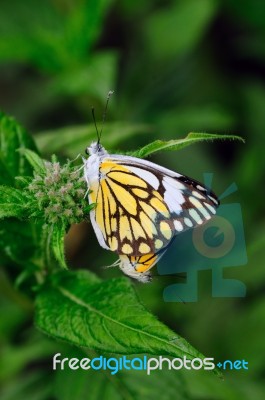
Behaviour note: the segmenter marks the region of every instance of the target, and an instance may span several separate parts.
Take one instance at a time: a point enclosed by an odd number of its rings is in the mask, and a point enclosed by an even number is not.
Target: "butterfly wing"
[[[214,194],[198,182],[148,161],[128,156],[110,155],[102,159],[99,168],[99,178],[91,188],[90,201],[97,203],[96,209],[92,211],[91,216],[92,223],[100,243],[104,247],[116,252],[121,255],[134,256],[141,256],[147,254],[155,254],[167,246],[175,235],[185,230],[201,224],[211,218],[215,213],[219,202]]]
[[[145,283],[151,281],[151,275],[149,271],[159,260],[162,257],[166,250],[161,251],[161,252],[153,254],[147,254],[140,256],[135,256],[119,255],[119,267],[123,273],[137,280]]]

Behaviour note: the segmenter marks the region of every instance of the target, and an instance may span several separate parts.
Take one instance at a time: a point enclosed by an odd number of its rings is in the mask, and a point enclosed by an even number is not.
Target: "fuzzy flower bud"
[[[28,186],[28,191],[35,197],[36,201],[32,206],[36,208],[32,212],[33,215],[38,215],[44,219],[46,224],[53,224],[60,221],[66,223],[77,223],[83,220],[88,215],[89,209],[88,200],[84,198],[87,188],[83,175],[83,168],[73,167],[69,160],[62,168],[58,162],[50,162],[44,161],[45,168],[46,172],[45,175],[36,174],[31,182]]]

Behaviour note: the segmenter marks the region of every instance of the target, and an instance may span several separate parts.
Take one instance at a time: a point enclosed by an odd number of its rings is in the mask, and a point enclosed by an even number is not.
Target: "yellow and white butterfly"
[[[119,255],[119,259],[116,263],[125,274],[145,283],[151,279],[149,271],[162,256],[176,235],[186,230],[202,224],[211,218],[216,212],[219,202],[215,194],[200,183],[187,177],[146,160],[124,155],[109,154],[98,141],[90,145],[86,150],[89,155],[89,159],[84,159],[84,174],[89,190],[89,203],[96,203],[96,208],[90,212],[91,222],[100,245],[104,248],[115,252]]]

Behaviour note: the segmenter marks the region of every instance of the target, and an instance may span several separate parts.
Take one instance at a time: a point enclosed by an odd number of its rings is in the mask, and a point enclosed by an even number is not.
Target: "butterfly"
[[[188,229],[193,228],[204,223],[214,215],[219,204],[219,200],[214,193],[197,181],[156,164],[149,161],[126,155],[109,154],[98,141],[90,144],[86,151],[89,155],[89,159],[84,159],[84,176],[89,189],[88,199],[91,204],[96,202],[96,207],[90,211],[91,222],[99,243],[103,248],[117,253],[119,257],[117,264],[124,273],[143,282],[150,281],[150,270],[162,256],[175,237]]]

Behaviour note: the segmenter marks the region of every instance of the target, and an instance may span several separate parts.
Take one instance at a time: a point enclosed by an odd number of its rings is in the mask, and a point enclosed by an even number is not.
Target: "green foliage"
[[[37,150],[34,141],[14,119],[1,113],[0,124],[0,287],[1,395],[3,400],[61,400],[90,398],[123,399],[169,399],[258,400],[264,398],[264,317],[264,204],[262,190],[264,183],[265,79],[265,33],[264,4],[257,0],[184,0],[113,1],[109,0],[48,0],[37,4],[32,0],[2,0],[0,16],[0,108],[18,120],[32,132],[41,154]],[[118,151],[144,157],[152,153],[161,165],[201,180],[203,172],[214,172],[213,190],[220,195],[234,181],[240,189],[222,203],[241,203],[249,258],[247,266],[225,267],[223,276],[242,280],[247,286],[247,298],[211,298],[210,270],[198,273],[199,301],[191,304],[165,303],[161,294],[168,284],[184,281],[174,276],[159,276],[149,285],[135,284],[128,288],[128,295],[134,297],[134,307],[139,307],[164,322],[163,329],[179,332],[206,355],[215,357],[216,361],[244,359],[249,361],[249,371],[225,371],[225,380],[216,379],[214,374],[195,371],[155,371],[149,377],[141,371],[122,371],[113,377],[106,371],[51,371],[51,356],[59,351],[67,357],[97,357],[98,353],[50,339],[32,327],[35,301],[49,291],[56,292],[56,280],[70,281],[79,282],[80,271],[75,272],[75,267],[88,269],[103,277],[103,281],[91,274],[83,273],[91,294],[91,288],[121,281],[120,272],[113,268],[98,268],[113,262],[110,252],[101,251],[90,229],[83,224],[74,225],[66,216],[55,221],[54,198],[50,201],[44,182],[48,167],[50,174],[58,161],[64,177],[78,168],[79,159],[70,164],[66,158],[73,159],[95,139],[95,129],[90,113],[91,104],[95,107],[98,122],[104,110],[106,94],[111,89],[115,89],[102,137],[102,143],[110,152]],[[182,139],[187,132],[219,132],[222,137],[239,135],[246,138],[246,146],[218,141],[208,145],[204,134],[201,145],[184,148],[193,137]],[[36,198],[36,185],[40,188],[45,201]],[[51,304],[53,316],[63,304]],[[76,208],[86,203],[74,196]],[[183,151],[159,151],[173,146],[171,150],[183,147]],[[102,299],[111,304],[111,295],[107,298],[102,290]],[[89,213],[89,206],[80,218],[80,222]],[[120,304],[124,309],[125,303],[121,294]],[[64,271],[68,264],[73,272]],[[82,296],[88,297],[82,285]],[[50,157],[54,152],[58,159]]]
[[[146,310],[136,297],[134,290],[127,278],[111,279],[106,281],[102,281],[86,271],[78,271],[73,273],[67,272],[52,276],[52,281],[38,293],[36,301],[36,324],[41,330],[57,339],[62,339],[73,344],[90,348],[104,353],[125,354],[138,354],[147,352],[154,355],[161,354],[176,357],[181,357],[185,356],[189,359],[203,356],[182,338],[169,329]]]
[[[83,400],[86,396],[88,391],[91,398],[112,399],[116,400],[129,399],[141,399],[146,400],[160,398],[167,400],[175,399],[180,400],[184,399],[189,400],[190,396],[188,395],[186,383],[180,373],[174,374],[169,371],[164,370],[154,371],[148,376],[141,371],[132,370],[126,371],[127,370],[120,371],[118,375],[110,375],[96,371],[90,371],[88,376],[87,371],[78,371],[74,374],[69,370],[57,371],[54,386],[54,392],[58,400],[69,400],[74,397],[77,400]],[[80,359],[88,355],[81,352],[74,352],[70,350],[66,353],[67,357],[78,356]],[[89,352],[89,357],[96,357],[99,355],[94,352]]]
[[[202,36],[209,22],[211,21],[217,10],[218,1],[206,0],[192,0],[185,2],[176,2],[162,12],[160,11],[152,15],[145,27],[146,38],[148,47],[151,51],[159,60],[173,56],[175,57],[181,55],[193,48]],[[171,34],[168,41],[163,41],[163,34],[165,31],[174,32],[175,26],[178,26],[178,34]]]
[[[14,188],[4,186],[0,186],[0,219],[3,218],[14,217],[18,218],[22,218],[24,214],[25,206],[26,199],[21,192],[21,191]]]
[[[156,141],[147,145],[141,149],[134,152],[133,155],[137,157],[143,158],[153,153],[164,150],[179,150],[187,146],[201,142],[204,142],[218,140],[226,140],[224,139],[233,140],[238,140],[244,142],[244,141],[241,137],[233,135],[222,135],[202,133],[192,133],[194,132],[188,134],[186,138],[167,141],[156,140]]]
[[[24,155],[26,159],[29,163],[33,169],[33,171],[37,174],[41,175],[45,175],[46,171],[45,165],[43,160],[38,156],[38,154],[29,149],[19,149],[19,150],[23,156]]]
[[[110,0],[79,0],[73,4],[69,3],[67,8],[60,7],[60,4],[52,1],[42,2],[38,8],[35,7],[35,2],[31,0],[22,3],[17,0],[11,4],[7,1],[4,1],[1,8],[1,33],[0,50],[1,58],[5,60],[19,59],[23,61],[28,61],[33,62],[40,68],[51,72],[60,70],[65,67],[70,67],[86,56],[87,49],[90,49],[100,33],[104,15],[112,1]],[[8,16],[14,7],[17,11],[11,20]]]
[[[61,267],[67,269],[67,267],[65,259],[65,253],[64,238],[67,231],[67,226],[65,223],[61,222],[53,226],[51,244],[53,251],[55,257]]]
[[[82,173],[80,168],[74,167],[70,161],[62,168],[58,162],[49,162],[42,160],[36,152],[35,144],[27,133],[13,120],[1,114],[0,123],[2,128],[1,143],[2,165],[12,179],[8,180],[9,186],[0,185],[1,206],[0,219],[13,217],[25,222],[30,230],[34,229],[35,233],[32,238],[34,250],[28,260],[21,257],[19,264],[31,263],[36,264],[34,269],[38,269],[41,264],[44,268],[45,260],[51,261],[53,256],[62,267],[66,268],[64,253],[64,237],[71,223],[79,222],[85,218],[92,206],[88,206],[87,202],[84,198],[86,190]],[[20,242],[9,236],[9,225],[6,233],[3,229],[3,253],[12,259],[18,260],[18,255],[23,249],[24,243]],[[32,219],[41,222],[36,228],[32,226]],[[19,227],[19,222],[10,221],[10,229],[14,223]],[[14,244],[9,244],[10,239]],[[29,145],[31,149],[24,146]],[[38,258],[43,254],[42,259]]]
[[[35,228],[30,222],[26,221],[22,223],[9,217],[14,217],[22,220],[26,214],[27,204],[27,200],[26,196],[18,187],[17,176],[25,176],[32,175],[32,169],[30,165],[23,155],[17,150],[28,148],[36,152],[36,147],[31,137],[27,134],[25,130],[18,125],[13,118],[9,118],[2,113],[0,115],[0,154],[1,161],[0,166],[1,170],[0,179],[2,186],[0,186],[1,200],[1,218],[11,218],[9,219],[0,221],[0,259],[6,262],[11,261],[23,266],[27,265],[31,267],[39,246],[38,241],[38,233],[34,234]],[[22,239],[17,241],[18,236]]]
[[[0,116],[0,183],[3,184],[10,185],[14,184],[14,178],[17,176],[26,176],[32,174],[32,171],[29,164],[25,158],[16,150],[21,149],[25,149],[27,148],[36,151],[36,147],[31,137],[27,134],[25,130],[18,125],[13,118],[6,117],[1,111]]]

